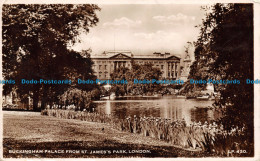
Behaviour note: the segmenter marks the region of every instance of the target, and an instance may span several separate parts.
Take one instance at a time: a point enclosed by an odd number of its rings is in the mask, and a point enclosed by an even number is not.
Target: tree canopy
[[[76,84],[58,85],[39,84],[27,85],[20,84],[20,79],[37,80],[41,79],[50,80],[65,80],[69,79],[73,80],[77,78],[86,79],[90,79],[94,78],[91,66],[93,64],[87,51],[79,53],[69,49],[69,45],[73,44],[79,40],[77,38],[81,32],[88,32],[90,27],[96,26],[98,19],[95,12],[101,9],[96,5],[86,4],[82,5],[62,4],[35,4],[33,5],[18,4],[14,5],[3,5],[2,20],[3,18],[3,74],[5,79],[12,79],[16,80],[15,86],[7,85],[4,86],[4,94],[6,94],[15,88],[21,97],[31,95],[34,103],[34,109],[36,109],[40,98],[42,98],[41,102],[43,108],[45,105],[46,99],[55,99],[59,95],[63,93],[69,86],[77,86]],[[90,90],[91,87],[83,86],[83,90]],[[47,98],[46,95],[50,96]]]
[[[116,70],[111,74],[111,78],[114,80],[127,80],[128,82],[127,84],[119,85],[114,85],[113,89],[111,90],[113,91],[118,95],[124,95],[125,93],[140,94],[145,94],[149,92],[153,93],[154,92],[158,92],[160,85],[154,84],[136,84],[134,83],[134,79],[143,80],[150,80],[154,79],[158,80],[161,76],[162,74],[160,70],[161,69],[154,68],[152,63],[148,63],[141,65],[132,62],[132,68],[130,69],[123,67]]]
[[[225,110],[223,119],[222,117],[222,122],[227,130],[236,127],[243,127],[247,129],[247,134],[252,140],[254,123],[253,122],[253,110],[254,106],[253,102],[254,98],[253,85],[246,84],[246,79],[253,79],[253,12],[253,8],[252,4],[216,4],[209,8],[204,8],[207,12],[206,17],[202,22],[200,35],[198,39],[195,43],[195,58],[196,60],[191,67],[190,78],[195,79],[205,79],[240,80],[241,84],[235,84],[219,85],[218,90],[221,94],[221,98],[217,105]]]

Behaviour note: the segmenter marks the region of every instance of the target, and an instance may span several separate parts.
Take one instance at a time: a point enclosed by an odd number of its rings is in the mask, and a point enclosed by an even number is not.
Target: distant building
[[[180,59],[178,56],[172,55],[169,53],[156,53],[156,52],[151,55],[135,55],[130,51],[106,51],[99,55],[91,55],[91,58],[94,63],[93,67],[94,73],[97,77],[99,79],[111,79],[110,75],[114,70],[118,68],[123,67],[131,68],[132,66],[132,61],[133,61],[137,64],[153,63],[153,67],[160,69],[163,74],[162,73],[162,78],[174,80],[180,78]]]

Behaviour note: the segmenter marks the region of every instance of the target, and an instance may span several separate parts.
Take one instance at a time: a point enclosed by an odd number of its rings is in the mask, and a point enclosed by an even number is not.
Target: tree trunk
[[[43,87],[43,96],[41,102],[41,110],[45,109],[46,107],[47,97],[46,99],[47,95],[47,89],[46,88],[48,87]]]
[[[39,94],[38,92],[34,92],[33,95],[33,110],[36,111],[38,110]]]

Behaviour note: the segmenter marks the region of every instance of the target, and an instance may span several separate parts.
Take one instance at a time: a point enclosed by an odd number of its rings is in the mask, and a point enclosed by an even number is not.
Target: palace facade
[[[91,58],[94,63],[93,67],[94,73],[97,77],[97,79],[98,79],[104,80],[111,79],[110,74],[115,70],[118,68],[125,67],[130,68],[132,67],[132,63],[133,61],[138,64],[152,63],[154,67],[160,69],[163,74],[162,75],[162,79],[168,79],[172,80],[179,79],[180,77],[180,60],[181,60],[178,56],[172,55],[169,53],[156,53],[156,52],[151,55],[135,55],[130,51],[106,51],[99,55],[91,55]]]

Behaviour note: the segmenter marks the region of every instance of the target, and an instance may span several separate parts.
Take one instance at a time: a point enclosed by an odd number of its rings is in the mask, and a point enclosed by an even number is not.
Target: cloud
[[[102,42],[103,42],[101,38],[90,33],[91,34],[82,33],[79,37],[80,42],[75,43],[71,48],[76,51],[80,52],[82,50],[87,50],[94,47],[95,48],[98,44],[102,44]]]
[[[174,32],[167,32],[159,30],[160,31],[158,31],[151,33],[134,33],[134,36],[141,38],[148,39],[162,39],[173,38],[177,36],[179,36],[179,34]]]
[[[142,22],[139,20],[137,20],[135,21],[125,17],[121,17],[123,18],[115,19],[111,22],[107,22],[103,23],[103,26],[106,27],[125,27],[129,28],[130,27],[134,27],[140,25]]]
[[[155,32],[148,32],[150,33],[142,32],[134,33],[134,38],[137,42],[136,46],[138,46],[141,50],[142,48],[144,49],[153,51],[164,52],[176,51],[180,53],[183,49],[183,47],[186,42],[185,36],[182,35],[182,34],[174,32],[175,31],[165,31],[159,30]]]
[[[185,23],[195,21],[195,16],[188,16],[181,13],[176,14],[178,15],[162,16],[153,16],[153,19],[160,22],[167,24],[172,24],[178,22],[187,22]]]
[[[135,33],[134,36],[147,39],[150,39],[154,37],[155,33]]]

